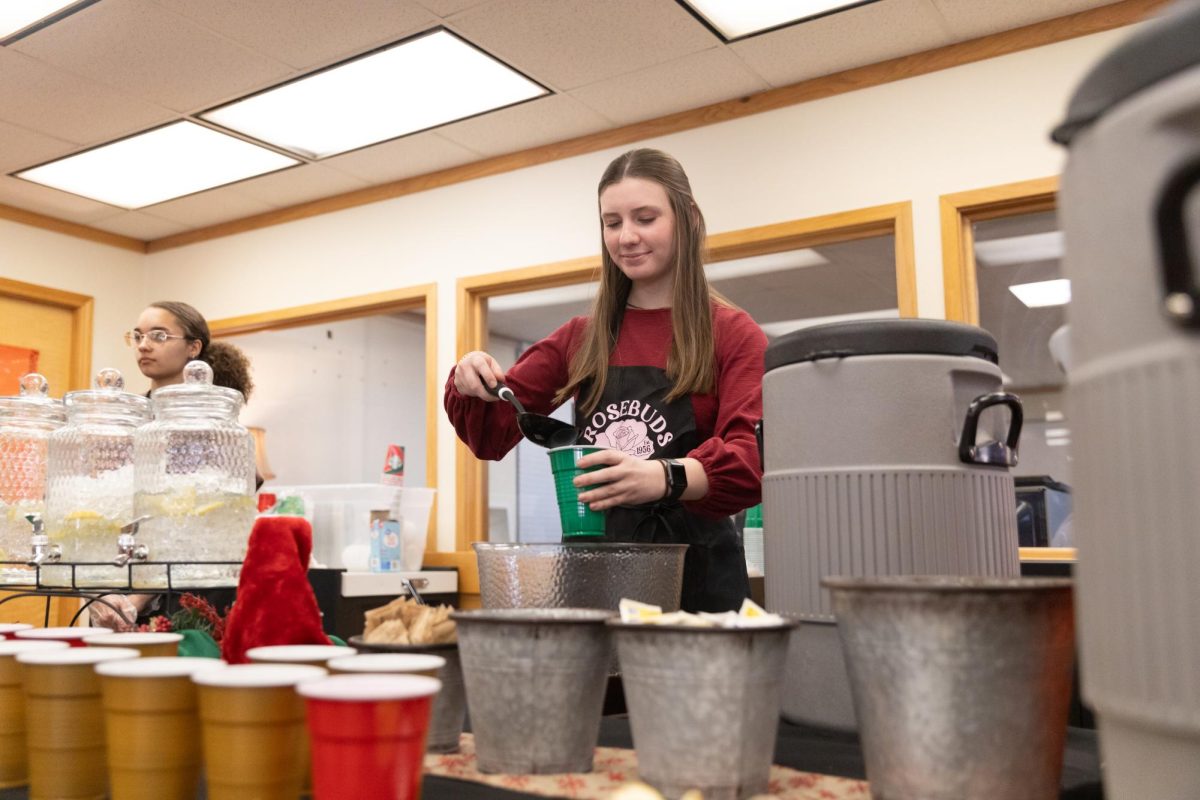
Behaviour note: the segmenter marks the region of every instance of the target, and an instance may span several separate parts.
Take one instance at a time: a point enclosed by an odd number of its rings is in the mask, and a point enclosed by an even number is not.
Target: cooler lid
[[[866,355],[899,354],[925,354],[974,357],[998,364],[997,343],[990,333],[978,327],[938,320],[912,319],[896,319],[833,323],[806,328],[780,337],[767,346],[765,358],[765,371],[801,362]]]
[[[1147,23],[1097,63],[1084,78],[1069,102],[1066,118],[1052,133],[1052,140],[1068,146],[1073,137],[1113,108],[1133,95],[1161,81],[1200,63],[1200,3],[1178,2],[1164,15]]]

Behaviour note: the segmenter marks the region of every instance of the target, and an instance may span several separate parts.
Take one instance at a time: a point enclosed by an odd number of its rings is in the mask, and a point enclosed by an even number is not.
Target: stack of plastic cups
[[[69,647],[64,642],[0,641],[0,789],[22,786],[28,784],[28,764],[26,734],[26,715],[23,684],[20,666],[14,659],[19,653],[43,650],[64,650]]]
[[[117,648],[89,648],[83,647],[20,653],[16,658],[21,667],[26,706],[26,722],[31,798],[62,798],[103,800],[107,795],[107,768],[108,754],[99,676],[95,672],[96,665],[105,662],[139,658],[137,650]]]
[[[83,627],[49,627],[47,628],[34,628],[19,630],[14,633],[14,638],[18,640],[55,641],[65,642],[72,647],[86,647],[85,639],[95,636],[106,631],[102,629]]]
[[[574,478],[582,474],[603,468],[601,467],[579,468],[576,463],[586,455],[606,449],[598,446],[572,445],[548,450],[554,478],[562,528],[563,541],[590,540],[604,536],[606,516],[603,512],[593,511],[588,504],[579,502],[578,498],[580,491],[573,483]]]
[[[313,756],[315,800],[340,800],[344,798],[372,798],[376,800],[417,800],[420,796],[426,740],[433,698],[442,684],[427,676],[363,674],[334,676],[300,685],[296,689],[306,700]]]
[[[190,677],[197,672],[226,669],[225,662],[208,658],[151,657],[98,664],[95,670],[100,677],[107,738],[114,746],[110,748],[108,765],[112,800],[193,800],[196,796],[201,768],[201,741],[196,688]]]
[[[124,647],[137,650],[143,658],[178,656],[179,643],[184,639],[183,634],[168,632],[104,632],[86,638],[82,641],[89,647]]]
[[[16,633],[23,630],[29,630],[33,628],[32,624],[22,623],[0,623],[0,640],[9,640],[17,638]]]
[[[305,771],[301,758],[302,743],[306,742],[304,703],[296,691],[297,684],[326,677],[326,671],[314,666],[250,664],[200,672],[191,676],[197,687],[202,731],[205,775],[209,800],[293,800],[300,795]]]

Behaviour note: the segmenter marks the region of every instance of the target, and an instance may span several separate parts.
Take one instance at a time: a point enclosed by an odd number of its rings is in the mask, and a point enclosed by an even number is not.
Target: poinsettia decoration
[[[148,622],[139,626],[138,630],[144,632],[176,632],[184,630],[198,630],[208,634],[218,645],[224,636],[228,611],[223,615],[206,599],[190,593],[184,593],[180,597],[178,610],[169,616],[157,615],[150,618]]]

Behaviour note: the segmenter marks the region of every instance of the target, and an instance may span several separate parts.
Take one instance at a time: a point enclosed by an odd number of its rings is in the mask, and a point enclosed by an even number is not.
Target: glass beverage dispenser
[[[117,553],[117,541],[121,527],[133,519],[133,431],[149,419],[149,399],[123,391],[124,381],[119,370],[108,368],[97,373],[92,390],[70,392],[64,398],[68,424],[49,435],[46,498],[46,531],[51,543],[60,545],[63,563],[96,562],[110,563]],[[70,565],[43,567],[42,583],[51,586],[101,586],[123,585],[129,577],[126,568],[96,565],[76,568],[73,579]]]
[[[203,361],[191,361],[184,367],[184,383],[162,387],[152,392],[155,420],[137,431],[134,437],[136,482],[135,513],[148,518],[142,523],[138,540],[149,548],[149,561],[185,562],[171,568],[171,586],[206,586],[236,583],[238,567],[190,564],[186,562],[220,561],[241,562],[244,558],[249,535],[256,514],[254,442],[250,432],[237,421],[243,398],[237,390],[212,385],[212,368]],[[139,585],[159,587],[167,584],[167,567],[149,565],[134,569]]]
[[[49,398],[47,378],[37,373],[28,373],[20,378],[20,395],[0,398],[0,561],[23,562],[31,557],[30,541],[31,525],[25,517],[29,514],[44,514],[48,438],[52,432],[64,424],[66,417],[63,402]],[[33,571],[19,564],[2,564],[0,568],[0,583],[28,583],[34,579]]]

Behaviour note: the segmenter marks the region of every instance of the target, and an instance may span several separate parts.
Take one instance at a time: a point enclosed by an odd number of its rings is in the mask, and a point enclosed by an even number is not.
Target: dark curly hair
[[[204,317],[191,305],[176,301],[156,301],[149,306],[161,309],[171,314],[179,324],[185,336],[201,343],[201,350],[197,358],[206,362],[213,368],[213,385],[232,388],[241,392],[244,398],[248,401],[254,386],[250,373],[250,360],[240,348],[225,342],[212,342],[209,327]]]

